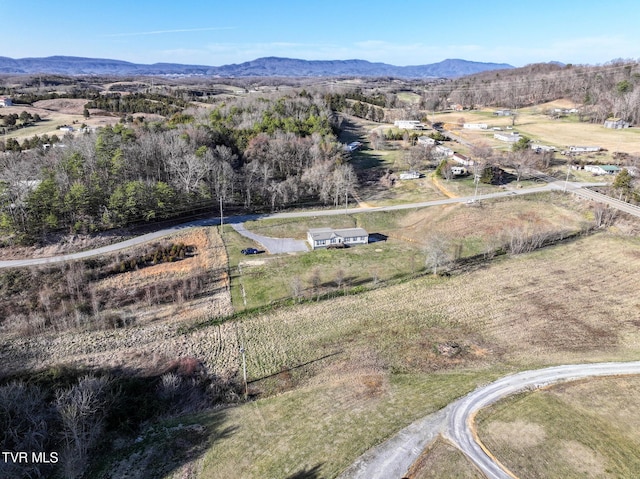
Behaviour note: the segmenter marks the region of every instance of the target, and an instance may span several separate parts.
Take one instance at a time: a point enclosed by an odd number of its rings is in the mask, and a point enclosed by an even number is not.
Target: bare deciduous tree
[[[425,266],[428,268],[432,268],[433,275],[437,275],[439,270],[447,266],[453,260],[453,255],[450,241],[446,236],[439,234],[432,234],[427,240],[423,249],[425,256]]]
[[[84,472],[88,463],[88,452],[96,443],[101,434],[109,400],[108,393],[109,380],[105,377],[99,377],[85,376],[79,380],[77,384],[68,389],[60,390],[56,393],[55,405],[61,420],[63,446],[62,459],[65,477],[72,478],[80,477]]]

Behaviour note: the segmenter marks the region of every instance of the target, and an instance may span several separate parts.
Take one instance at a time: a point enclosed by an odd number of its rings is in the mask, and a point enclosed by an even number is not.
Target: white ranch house
[[[415,120],[394,120],[394,126],[401,129],[409,129],[422,130],[427,129],[425,125],[419,121]]]
[[[328,227],[323,228],[313,228],[308,230],[307,239],[313,251],[319,248],[326,248],[332,245],[336,245],[343,244],[348,245],[367,244],[369,235],[365,229],[358,228],[335,229]]]
[[[488,125],[487,124],[479,123],[464,123],[463,126],[464,129],[477,130],[484,130],[488,129]]]

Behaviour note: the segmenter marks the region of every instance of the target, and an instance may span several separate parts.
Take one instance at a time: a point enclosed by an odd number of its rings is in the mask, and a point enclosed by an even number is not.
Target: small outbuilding
[[[332,245],[344,245],[348,246],[360,244],[367,244],[369,236],[367,231],[362,228],[355,228],[335,229],[328,227],[323,228],[313,228],[308,230],[307,239],[312,249],[326,248]]]
[[[604,126],[605,128],[614,129],[620,129],[629,128],[630,124],[629,122],[625,122],[625,121],[619,118],[609,118],[604,122]]]

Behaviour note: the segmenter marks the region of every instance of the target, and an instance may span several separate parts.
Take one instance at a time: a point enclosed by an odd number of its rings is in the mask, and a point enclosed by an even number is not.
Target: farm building
[[[454,176],[464,176],[469,174],[468,171],[465,167],[461,166],[451,166],[451,171]]]
[[[11,98],[7,97],[0,97],[0,107],[9,107],[13,105]]]
[[[611,175],[616,174],[620,171],[619,167],[612,165],[585,165],[584,170],[590,172],[591,172],[595,175]]]
[[[495,116],[511,116],[512,114],[511,110],[497,110],[493,112]]]
[[[487,124],[479,123],[464,123],[463,126],[464,129],[479,130],[484,130],[488,129],[488,125]]]
[[[395,126],[402,129],[409,129],[422,130],[426,129],[425,125],[420,122],[421,121],[413,120],[398,120],[394,121],[394,126]]]
[[[629,128],[630,124],[629,122],[625,122],[625,121],[619,118],[608,118],[608,119],[604,121],[604,126],[605,128],[614,129],[618,129]]]
[[[328,227],[325,228],[317,228],[309,229],[307,235],[308,241],[312,249],[322,248],[326,248],[332,245],[345,245],[368,244],[368,232],[362,228],[357,228],[335,229]]]

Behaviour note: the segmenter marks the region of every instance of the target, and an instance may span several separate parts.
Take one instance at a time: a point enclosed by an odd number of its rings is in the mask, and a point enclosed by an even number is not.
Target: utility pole
[[[221,195],[219,199],[220,209],[220,233],[222,237],[223,229],[223,201]]]
[[[345,190],[345,215],[347,214],[348,208],[348,190]]]
[[[248,396],[248,388],[247,377],[246,360],[245,349],[243,345],[240,347],[240,351],[242,355],[243,369],[243,376],[245,391],[244,395],[245,397],[245,401],[247,400]]]

